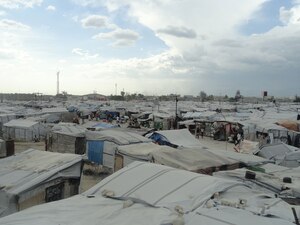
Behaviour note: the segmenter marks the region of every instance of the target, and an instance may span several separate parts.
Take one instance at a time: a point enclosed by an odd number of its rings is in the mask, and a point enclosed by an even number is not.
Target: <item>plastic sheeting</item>
[[[150,142],[152,141],[138,134],[131,132],[121,130],[113,129],[107,129],[109,130],[95,131],[88,131],[86,134],[86,139],[89,140],[96,140],[109,141],[114,143],[118,145],[124,145],[138,143],[146,142]]]
[[[156,131],[152,134],[154,135],[158,135],[162,136],[163,139],[173,145],[185,147],[204,147],[200,142],[200,141],[195,138],[189,131],[188,129],[182,129],[178,130],[174,130]]]
[[[81,163],[82,157],[74,154],[67,154],[53,153],[30,149],[24,152],[0,160],[0,216],[9,214],[15,211],[15,201],[21,197],[21,194],[34,189],[46,182],[57,179],[59,177],[75,177],[79,178],[81,173]]]
[[[108,177],[83,194],[64,200],[34,207],[4,218],[0,219],[0,225],[26,225],[37,224],[52,225],[87,224],[91,225],[102,224],[112,224],[127,225],[131,224],[148,225],[180,224],[193,225],[218,225],[239,224],[250,225],[254,224],[267,225],[292,225],[293,219],[292,213],[287,204],[279,199],[256,192],[239,183],[222,179],[193,173],[153,164],[141,163],[134,163],[129,166]],[[246,204],[238,206],[239,201]]]

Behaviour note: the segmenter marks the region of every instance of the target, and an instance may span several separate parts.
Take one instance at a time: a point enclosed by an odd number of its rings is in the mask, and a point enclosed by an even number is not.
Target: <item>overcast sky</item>
[[[56,73],[60,70],[60,91],[65,91],[71,94],[85,94],[95,92],[108,95],[121,91],[151,95],[169,94],[171,93],[196,95],[203,90],[208,94],[221,95],[234,95],[239,88],[242,95],[260,96],[263,89],[275,96],[293,96],[300,93],[300,0],[0,0],[0,62],[1,92],[40,92],[44,94],[56,94]]]

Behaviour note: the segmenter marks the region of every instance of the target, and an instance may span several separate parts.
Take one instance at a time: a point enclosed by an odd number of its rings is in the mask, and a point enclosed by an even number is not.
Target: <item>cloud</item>
[[[195,31],[192,29],[187,28],[182,26],[183,27],[179,27],[169,26],[163,29],[159,29],[158,28],[157,33],[161,33],[176,36],[174,37],[185,38],[189,38],[191,39],[196,38],[197,35]]]
[[[52,5],[48,5],[46,9],[46,10],[51,11],[56,11],[56,7]]]
[[[110,32],[104,33],[100,33],[97,35],[93,36],[94,39],[102,40],[105,39],[115,41],[113,44],[113,46],[120,46],[118,47],[126,46],[130,46],[134,44],[140,37],[140,36],[137,32],[127,29],[123,29],[119,28]]]
[[[84,28],[110,28],[108,29],[116,28],[117,26],[113,24],[109,23],[108,18],[104,16],[98,15],[89,15],[89,16],[81,20],[81,23]]]
[[[4,11],[0,11],[0,16],[5,16],[6,14],[6,12]]]
[[[42,4],[43,0],[1,0],[0,3],[0,7],[11,9],[24,8],[22,7],[29,8],[33,8],[35,6],[40,6]]]
[[[285,7],[281,7],[280,10],[280,21],[284,24],[300,24],[300,5],[296,5],[290,9],[286,9]]]
[[[26,25],[16,21],[7,19],[3,19],[1,20],[0,21],[0,29],[15,30],[23,30],[25,31],[30,30],[30,27]]]
[[[96,54],[92,55],[89,53],[89,51],[84,50],[80,48],[74,48],[72,51],[72,53],[82,57],[82,59],[89,59],[96,58],[100,55]]]

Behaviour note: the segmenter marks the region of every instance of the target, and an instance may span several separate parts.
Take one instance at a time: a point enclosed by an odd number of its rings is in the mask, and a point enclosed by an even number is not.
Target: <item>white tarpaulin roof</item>
[[[154,152],[157,152],[162,151],[165,149],[171,151],[175,149],[170,147],[158,145],[151,142],[148,143],[142,143],[127,145],[118,146],[117,149],[118,153],[125,155],[130,156],[134,158],[138,158],[148,160],[150,160],[152,156],[150,155]]]
[[[130,144],[147,142],[151,142],[152,141],[138,134],[131,132],[121,130],[113,129],[106,129],[108,130],[96,131],[87,131],[86,135],[86,139],[89,140],[97,140],[108,141],[116,143],[118,145],[125,145]]]
[[[209,151],[215,154],[220,156],[230,158],[228,159],[236,160],[240,162],[244,163],[247,165],[254,165],[269,162],[267,159],[250,154],[246,154],[234,152],[230,150],[226,151],[224,150],[220,150],[206,149]]]
[[[134,224],[147,225],[179,224],[194,225],[221,225],[236,224],[251,225],[255,224],[266,225],[292,225],[293,219],[292,213],[287,204],[281,200],[253,191],[240,183],[209,176],[202,175],[182,170],[178,170],[163,166],[147,163],[139,163],[135,162],[105,179],[83,194],[67,199],[30,208],[10,216],[0,219],[0,225],[30,225],[34,224],[53,225],[85,224],[94,225],[98,224],[109,225],[113,224],[124,225],[130,225]],[[240,197],[247,203],[236,208]]]
[[[219,156],[208,151],[204,149],[193,149],[187,148],[177,149],[166,146],[157,145],[153,143],[140,143],[142,144],[137,144],[121,146],[118,147],[118,153],[129,156],[133,158],[144,160],[152,160],[156,163],[168,166],[175,168],[183,169],[196,172],[201,172],[201,170],[207,169],[213,167],[219,167],[225,165],[231,165],[239,162],[238,161]]]
[[[26,195],[31,191],[39,189],[37,188],[43,188],[44,183],[52,181],[58,178],[79,178],[81,173],[81,163],[82,157],[74,154],[64,154],[40,151],[38,150],[30,149],[24,152],[0,160],[0,217],[16,212],[19,199],[20,199]]]
[[[225,178],[231,178],[235,180],[243,181],[245,183],[261,190],[267,191],[272,193],[276,193],[285,196],[286,194],[295,197],[300,198],[300,168],[296,168],[283,170],[280,166],[278,171],[268,172],[268,167],[261,166],[262,169],[267,168],[266,173],[255,171],[256,175],[256,180],[250,180],[245,178],[246,169],[238,169],[230,171],[221,171],[214,173],[214,176]],[[290,177],[293,181],[290,183],[284,183],[283,180],[284,177]],[[288,191],[281,188],[284,186],[289,188]],[[274,168],[271,169],[274,170]]]
[[[8,127],[23,128],[30,128],[35,125],[39,123],[37,122],[32,120],[22,119],[13,119],[15,120],[10,120],[10,121],[4,124],[4,126]]]
[[[230,159],[225,157],[219,156],[210,152],[205,149],[193,149],[185,148],[180,150],[176,149],[172,151],[165,149],[161,151],[156,151],[151,154],[154,159],[154,162],[157,163],[180,169],[184,169],[190,171],[204,173],[209,173],[211,172],[204,169],[217,168],[222,166],[229,165],[238,164],[238,161]]]
[[[85,136],[86,128],[83,127],[77,124],[73,123],[59,123],[54,126],[51,131],[54,133],[62,134],[70,136],[79,137],[83,137]]]
[[[55,174],[62,170],[71,166],[81,161],[82,159],[81,155],[69,154],[65,154],[49,152],[42,151],[38,150],[30,149],[20,153],[6,158],[0,159],[0,190],[16,194],[34,186],[35,185],[50,178]]]

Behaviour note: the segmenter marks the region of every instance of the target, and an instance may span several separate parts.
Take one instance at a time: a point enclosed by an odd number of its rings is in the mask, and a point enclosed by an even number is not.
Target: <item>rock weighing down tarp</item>
[[[194,225],[221,225],[236,224],[251,225],[255,224],[264,225],[293,225],[294,218],[289,206],[281,200],[249,188],[242,183],[199,174],[155,164],[135,162],[103,180],[95,186],[83,194],[64,200],[31,208],[25,211],[0,219],[0,225],[30,225],[35,224],[52,225],[87,224],[91,225],[104,224],[133,225],[131,224],[148,225],[179,224]]]

